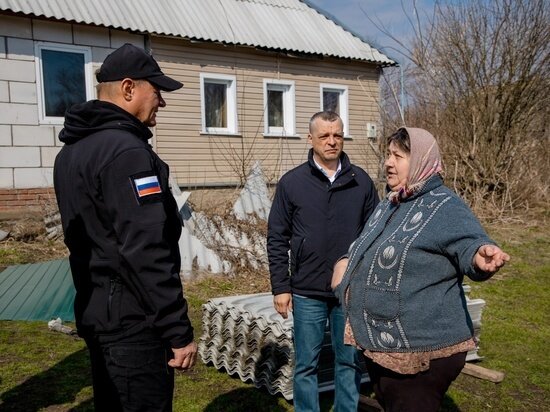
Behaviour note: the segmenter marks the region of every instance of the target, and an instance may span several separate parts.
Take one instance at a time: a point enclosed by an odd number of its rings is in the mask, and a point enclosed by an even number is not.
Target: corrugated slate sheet
[[[256,387],[265,387],[271,395],[279,393],[289,400],[293,398],[293,388],[294,354],[292,313],[288,319],[283,319],[273,308],[273,297],[271,293],[256,294],[213,298],[203,304],[202,333],[198,347],[198,353],[204,364],[211,364],[218,369],[227,371],[230,375],[237,375],[244,381],[252,381]],[[325,331],[325,338],[321,348],[318,378],[320,392],[334,389],[334,355],[331,344],[331,336],[328,326]],[[467,299],[467,309],[473,321],[475,337],[479,342],[482,310],[486,303],[481,299]],[[477,348],[467,353],[466,361],[480,360]],[[369,378],[362,360],[362,382],[367,382]],[[465,290],[470,290],[466,285]]]
[[[48,321],[54,318],[60,318],[64,321],[74,321],[73,303],[75,294],[68,259],[62,259],[41,263],[10,266],[0,273],[0,320],[43,320]]]
[[[295,0],[87,0],[0,0],[0,10],[7,10],[31,15],[147,33],[226,43],[293,52],[328,56],[373,62],[382,65],[393,65],[393,61],[350,32],[305,1]]]
[[[204,363],[213,365],[218,369],[227,371],[230,375],[237,375],[245,382],[251,381],[257,388],[264,387],[271,394],[281,394],[287,401],[293,398],[294,351],[293,342],[293,324],[292,315],[287,319],[283,319],[273,308],[273,297],[271,293],[261,293],[210,299],[203,307],[202,327],[203,333],[200,339],[198,353]],[[327,326],[321,350],[318,377],[319,391],[322,392],[334,389],[334,354],[332,350],[330,331]],[[364,363],[362,363],[362,382],[367,382],[369,378]]]

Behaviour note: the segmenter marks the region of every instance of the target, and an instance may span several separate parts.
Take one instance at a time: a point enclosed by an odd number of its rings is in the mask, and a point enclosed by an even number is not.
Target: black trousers
[[[375,363],[371,359],[365,358],[368,373],[370,377],[377,400],[386,412],[438,412],[444,396],[450,385],[460,373],[465,364],[466,352],[462,352],[446,358],[435,359],[430,362],[430,368],[426,371],[411,375],[398,374]]]
[[[100,343],[94,339],[87,339],[86,343],[90,353],[91,362],[95,410],[99,412],[171,412],[174,384],[174,370],[166,364],[172,355],[171,349],[161,342],[159,338],[149,331],[144,331],[130,337],[125,338],[113,343]]]

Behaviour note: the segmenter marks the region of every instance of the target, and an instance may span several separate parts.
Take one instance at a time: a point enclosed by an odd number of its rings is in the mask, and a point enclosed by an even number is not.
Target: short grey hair
[[[339,120],[341,120],[339,114],[333,111],[325,110],[326,111],[321,111],[316,113],[310,118],[309,125],[309,131],[311,134],[312,128],[312,126],[315,121],[320,118],[322,120],[332,122]]]

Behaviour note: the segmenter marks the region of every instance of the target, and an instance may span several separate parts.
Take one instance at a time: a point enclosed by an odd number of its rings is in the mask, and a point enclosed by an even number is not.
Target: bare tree
[[[548,198],[549,140],[548,124],[549,120],[550,28],[548,0],[488,0],[457,2],[449,0],[435,5],[433,17],[422,30],[415,30],[415,37],[404,52],[411,64],[408,75],[408,105],[405,111],[405,121],[408,125],[424,127],[433,132],[440,141],[446,162],[448,176],[457,190],[474,206],[488,205],[502,213]]]

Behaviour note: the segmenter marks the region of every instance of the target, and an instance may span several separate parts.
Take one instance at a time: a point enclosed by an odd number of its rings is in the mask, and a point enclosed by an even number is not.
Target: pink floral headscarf
[[[397,203],[401,200],[406,198],[422,188],[427,180],[432,176],[443,171],[441,157],[439,147],[433,135],[424,129],[405,127],[410,139],[410,161],[408,181],[405,187],[396,192],[390,192],[388,197],[392,202]]]

